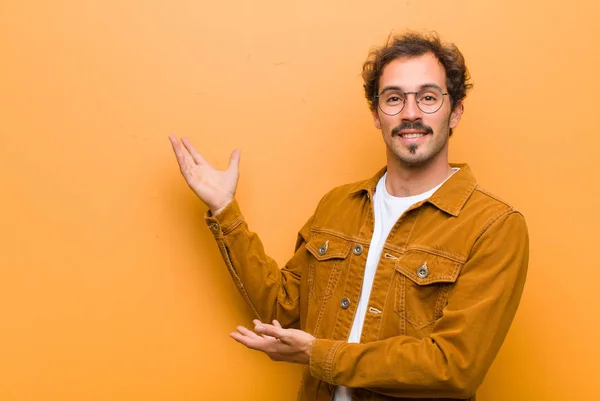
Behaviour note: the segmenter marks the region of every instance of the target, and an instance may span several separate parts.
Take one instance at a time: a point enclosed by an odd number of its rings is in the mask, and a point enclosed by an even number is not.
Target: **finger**
[[[200,165],[208,164],[205,160],[199,153],[188,138],[182,137],[182,142],[192,157],[195,162],[196,163]]]
[[[181,144],[177,138],[173,135],[169,135],[169,139],[177,159],[179,165],[181,170],[184,171],[188,167],[192,167],[196,165],[192,157],[189,153]]]
[[[273,341],[278,341],[277,339],[271,336],[265,335],[266,334],[261,334],[261,336],[265,339]],[[259,319],[254,319],[252,322],[256,325],[254,326],[261,325],[262,323],[262,321],[258,320]]]
[[[255,331],[259,333],[268,335],[274,337],[278,339],[282,339],[286,337],[286,330],[272,325],[266,324],[262,324],[255,327]]]
[[[248,337],[243,335],[238,332],[230,332],[230,337],[234,339],[236,341],[244,345],[249,348],[253,348],[250,346],[251,340],[252,339]]]
[[[256,333],[242,326],[238,326],[237,328],[238,332],[247,337],[254,338],[261,338]]]
[[[261,334],[261,337],[265,339],[265,340],[272,341],[279,341],[281,340],[274,338],[276,337],[269,336],[265,334]]]
[[[273,342],[264,339],[258,336],[252,337],[246,336],[238,332],[233,332],[229,334],[231,338],[249,348],[255,350],[266,352],[269,346]]]
[[[275,327],[282,328],[281,324],[275,319],[274,321],[273,319],[273,324]]]
[[[241,156],[241,152],[239,149],[235,149],[231,154],[229,163],[228,170],[231,170],[237,173],[239,170],[239,164]]]

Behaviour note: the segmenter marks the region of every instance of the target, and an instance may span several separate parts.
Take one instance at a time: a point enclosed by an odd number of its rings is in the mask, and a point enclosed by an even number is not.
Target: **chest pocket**
[[[416,328],[421,328],[439,319],[447,302],[448,295],[462,268],[462,263],[446,257],[419,250],[409,250],[397,260],[395,267],[396,292],[394,301],[395,309],[407,322]]]
[[[338,282],[343,262],[347,259],[351,249],[351,241],[330,235],[320,233],[315,235],[305,244],[306,249],[312,256],[309,263],[308,277],[309,297],[315,299],[322,300],[331,296]]]

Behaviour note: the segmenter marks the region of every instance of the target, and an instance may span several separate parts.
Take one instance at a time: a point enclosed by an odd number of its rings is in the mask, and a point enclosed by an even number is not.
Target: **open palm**
[[[214,169],[209,163],[208,164],[187,138],[182,138],[181,142],[172,134],[169,138],[174,151],[182,174],[189,186],[210,209],[213,214],[217,214],[219,212],[234,199],[239,175],[239,164],[240,154],[239,150],[235,150],[231,155],[229,166],[226,170],[222,171]]]

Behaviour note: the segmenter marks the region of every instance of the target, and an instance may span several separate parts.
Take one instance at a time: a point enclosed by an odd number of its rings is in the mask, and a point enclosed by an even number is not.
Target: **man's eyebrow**
[[[438,84],[432,83],[427,83],[420,86],[417,91],[424,89],[430,88],[434,88],[444,92],[444,91]],[[403,92],[405,91],[400,87],[398,86],[389,85],[391,86],[386,86],[382,89],[380,93],[382,93],[386,91],[393,90]]]

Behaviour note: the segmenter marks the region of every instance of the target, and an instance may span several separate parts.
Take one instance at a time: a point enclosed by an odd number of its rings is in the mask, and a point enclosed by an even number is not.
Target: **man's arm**
[[[307,253],[304,246],[309,235],[312,217],[299,232],[294,255],[281,270],[277,263],[265,253],[262,243],[257,235],[249,229],[241,213],[238,203],[234,200],[223,209],[218,215],[214,216],[207,214],[206,221],[216,240],[221,254],[234,281],[245,300],[250,306],[258,319],[264,322],[269,322],[276,319],[285,327],[298,327],[300,316],[300,283],[302,267],[308,264]]]
[[[301,270],[306,257],[303,245],[309,233],[310,219],[298,236],[296,254],[281,272],[275,261],[265,254],[261,241],[255,233],[250,232],[235,200],[235,195],[239,178],[239,169],[240,151],[236,150],[232,152],[228,168],[223,171],[213,168],[200,154],[190,141],[185,138],[179,139],[172,135],[169,138],[181,172],[188,185],[209,208],[206,219],[209,227],[216,239],[222,256],[238,288],[259,319],[268,321],[279,319],[286,327],[296,325],[300,319],[299,301]]]

